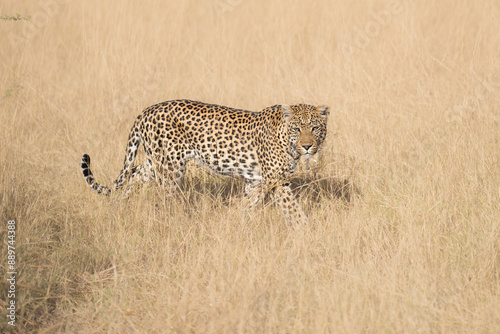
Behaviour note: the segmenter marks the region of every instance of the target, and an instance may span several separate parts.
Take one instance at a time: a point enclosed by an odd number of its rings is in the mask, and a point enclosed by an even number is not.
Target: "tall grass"
[[[0,14],[20,13],[29,20],[0,21],[0,173],[1,269],[4,276],[7,260],[6,223],[15,218],[17,226],[17,327],[6,325],[7,281],[0,280],[1,331],[56,333],[146,333],[185,332],[208,333],[444,332],[495,333],[500,332],[500,4],[496,0],[470,1],[324,1],[319,3],[268,1],[96,1],[72,2],[57,0],[50,2],[17,1],[0,3]],[[318,177],[333,181],[333,185],[297,191],[311,221],[305,229],[294,231],[271,204],[253,211],[241,210],[241,182],[218,178],[193,165],[178,196],[166,199],[156,187],[142,187],[128,199],[99,197],[88,189],[79,170],[81,153],[90,153],[96,178],[106,184],[119,174],[128,132],[137,113],[151,104],[173,98],[186,98],[254,110],[280,103],[330,104],[329,132]],[[351,196],[337,195],[344,185]]]

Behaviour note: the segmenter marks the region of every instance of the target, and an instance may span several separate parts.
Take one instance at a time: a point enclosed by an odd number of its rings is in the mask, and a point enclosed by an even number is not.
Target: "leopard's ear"
[[[329,107],[326,105],[320,105],[322,106],[318,106],[317,109],[320,115],[326,118],[329,114]]]
[[[290,106],[288,105],[282,105],[283,115],[286,123],[287,123],[291,120],[293,113],[293,112]]]

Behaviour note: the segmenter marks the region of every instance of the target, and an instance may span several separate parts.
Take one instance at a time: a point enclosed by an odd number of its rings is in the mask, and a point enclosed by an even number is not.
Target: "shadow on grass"
[[[311,202],[318,202],[322,200],[339,199],[349,202],[356,196],[360,196],[361,194],[360,188],[349,178],[345,177],[331,176],[315,176],[310,173],[294,177],[290,180],[292,191],[300,197],[306,196]]]
[[[290,179],[290,185],[295,195],[299,197],[304,197],[313,202],[318,202],[325,200],[339,199],[349,203],[353,197],[362,195],[360,189],[350,178],[333,176],[315,176],[310,173],[302,175],[296,175]],[[228,205],[233,198],[243,198],[245,182],[241,179],[212,176],[206,177],[194,176],[183,180],[180,190],[189,204],[194,205],[200,200],[202,196],[208,196],[216,202]]]

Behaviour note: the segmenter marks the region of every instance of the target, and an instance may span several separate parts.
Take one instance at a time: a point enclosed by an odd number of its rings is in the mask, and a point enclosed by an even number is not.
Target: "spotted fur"
[[[307,218],[292,193],[288,181],[294,171],[301,156],[308,158],[318,152],[326,136],[327,128],[328,106],[296,105],[277,105],[255,112],[186,100],[173,100],[154,105],[144,110],[137,118],[130,132],[123,169],[118,177],[111,186],[103,186],[97,183],[90,169],[90,157],[84,153],[81,162],[81,168],[87,184],[94,190],[102,194],[109,194],[129,183],[155,181],[168,191],[173,191],[182,180],[187,161],[192,159],[219,175],[240,177],[246,179],[245,195],[255,203],[267,192],[271,192],[276,202],[289,222],[296,223],[306,222]],[[146,162],[139,166],[132,166],[141,143],[146,155]]]

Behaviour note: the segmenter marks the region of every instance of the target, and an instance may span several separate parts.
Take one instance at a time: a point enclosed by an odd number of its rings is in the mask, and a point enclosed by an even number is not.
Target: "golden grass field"
[[[500,333],[500,3],[496,0],[466,1],[394,0],[290,2],[272,0],[154,1],[21,1],[0,2],[0,15],[21,15],[21,20],[0,19],[0,228],[1,234],[0,333]],[[122,167],[128,133],[136,116],[148,105],[178,97],[254,110],[281,103],[329,104],[331,112],[328,135],[318,173],[327,186],[308,185],[298,196],[311,222],[299,231],[288,225],[277,208],[269,204],[250,212],[241,208],[242,182],[221,178],[192,166],[177,197],[168,200],[155,186],[144,187],[127,199],[99,197],[86,186],[79,165],[82,153],[91,154],[95,179],[109,185]],[[7,221],[16,221],[16,327],[7,324]],[[341,185],[348,196],[338,194]]]

